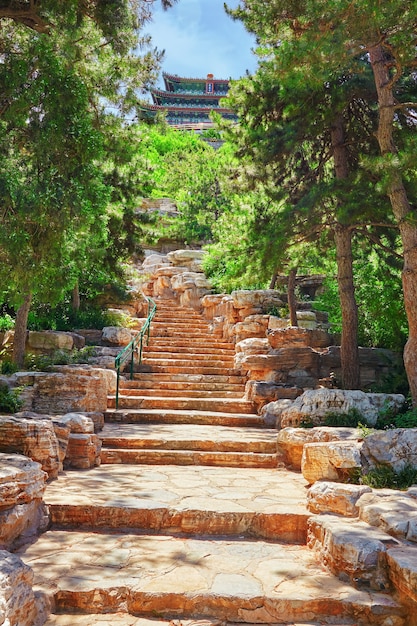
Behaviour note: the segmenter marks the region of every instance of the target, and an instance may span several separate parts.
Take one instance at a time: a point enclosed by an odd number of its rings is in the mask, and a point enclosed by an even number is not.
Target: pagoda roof
[[[224,84],[228,84],[230,80],[226,79],[219,79],[204,77],[195,78],[187,77],[181,77],[177,75],[170,74],[166,72],[163,72],[163,78],[165,82],[175,82],[188,83],[186,82],[195,83],[206,83],[208,79],[210,82]]]
[[[220,107],[213,109],[206,107],[195,107],[173,106],[166,107],[168,106],[150,104],[143,104],[141,108],[144,109],[154,111],[171,111],[192,112],[200,112],[206,114],[213,110],[220,113],[234,113],[231,109]]]
[[[217,100],[226,97],[226,94],[216,94],[215,92],[205,93],[207,92],[201,93],[195,92],[186,94],[179,92],[171,92],[153,88],[149,91],[151,91],[152,96],[170,98],[170,99],[174,98],[180,99],[188,96],[193,99],[212,100]]]

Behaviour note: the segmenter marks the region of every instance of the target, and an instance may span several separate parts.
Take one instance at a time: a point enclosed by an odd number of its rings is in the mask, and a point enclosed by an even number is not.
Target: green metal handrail
[[[119,393],[120,371],[121,367],[127,363],[130,358],[130,379],[133,380],[134,353],[138,348],[138,365],[141,365],[143,344],[144,337],[146,336],[146,345],[148,345],[150,333],[150,325],[152,320],[155,315],[157,308],[156,304],[152,298],[145,296],[148,303],[148,314],[145,322],[140,331],[122,351],[115,357],[115,368],[117,372],[116,399],[115,406],[118,410]]]

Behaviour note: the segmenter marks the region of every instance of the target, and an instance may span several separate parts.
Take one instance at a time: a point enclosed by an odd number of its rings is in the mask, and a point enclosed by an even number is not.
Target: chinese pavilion
[[[163,73],[163,77],[165,85],[165,90],[151,89],[153,104],[142,105],[142,119],[153,119],[159,110],[166,112],[166,119],[169,125],[180,128],[201,129],[213,126],[209,113],[214,110],[224,118],[236,121],[237,117],[233,111],[222,106],[221,100],[228,95],[229,80],[214,79],[213,74],[208,74],[206,78],[185,78],[174,75]]]

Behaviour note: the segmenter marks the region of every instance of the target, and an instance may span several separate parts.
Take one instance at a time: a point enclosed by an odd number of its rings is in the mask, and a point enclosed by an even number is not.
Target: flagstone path
[[[54,607],[47,626],[214,626],[237,623],[317,626],[321,624],[390,626],[401,609],[389,595],[356,590],[325,570],[305,545],[308,514],[305,503],[306,485],[301,475],[280,467],[275,430],[266,429],[244,397],[244,375],[233,368],[234,347],[211,336],[204,320],[195,312],[162,300],[159,305],[149,347],[145,351],[146,371],[136,375],[133,381],[124,381],[118,409],[111,397],[103,433],[102,466],[91,470],[68,472],[47,487],[45,499],[50,509],[52,528],[31,545],[22,548],[19,555],[35,572],[37,591],[49,595]]]

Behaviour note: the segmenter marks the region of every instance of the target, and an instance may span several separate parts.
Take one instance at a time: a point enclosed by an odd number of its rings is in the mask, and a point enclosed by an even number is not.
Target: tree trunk
[[[290,318],[290,322],[291,326],[298,326],[298,322],[296,312],[296,303],[295,290],[296,280],[297,268],[292,268],[289,273],[288,282],[288,303]]]
[[[278,275],[278,269],[275,269],[271,278],[269,289],[275,289],[277,279]]]
[[[77,281],[73,289],[72,294],[72,308],[75,312],[79,311],[80,307],[80,302],[79,285],[78,281]]]
[[[14,335],[13,346],[13,362],[22,367],[24,363],[27,328],[28,314],[30,309],[32,294],[27,293],[22,304],[19,308],[16,315]]]
[[[402,280],[405,310],[407,315],[409,330],[409,335],[404,351],[404,361],[414,407],[417,405],[417,227],[414,219],[415,215],[409,202],[400,170],[395,171],[392,164],[387,191],[390,200],[393,212],[399,228],[403,246],[403,260]],[[388,65],[389,61],[382,46],[379,44],[368,49],[378,97],[379,117],[377,135],[380,151],[383,156],[397,153],[397,151],[393,136],[393,129],[395,110],[395,100],[392,88],[392,83]]]
[[[337,279],[342,318],[341,355],[342,387],[346,389],[358,389],[360,385],[360,371],[358,341],[358,310],[355,295],[353,272],[352,235],[350,227],[338,223],[334,229],[337,266]],[[331,129],[331,136],[335,173],[336,179],[347,179],[349,172],[345,142],[343,120],[341,115],[334,123]]]

